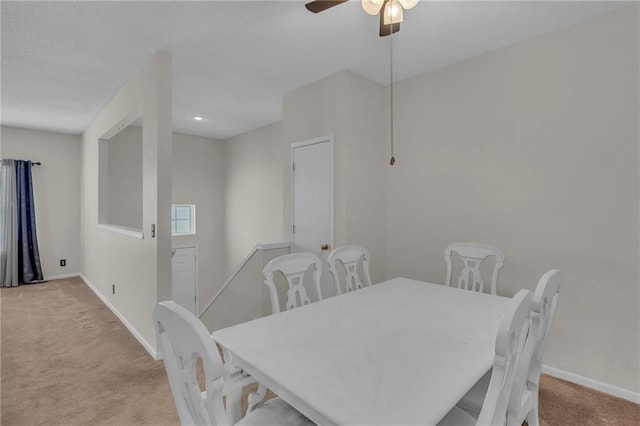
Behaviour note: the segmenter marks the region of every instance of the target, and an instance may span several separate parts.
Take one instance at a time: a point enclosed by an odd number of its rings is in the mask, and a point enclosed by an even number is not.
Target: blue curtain
[[[3,159],[0,165],[0,287],[15,287],[19,285],[18,276],[18,257],[17,212],[16,179],[16,169],[15,160],[11,159]]]
[[[31,283],[43,280],[43,276],[40,259],[37,239],[35,209],[32,184],[32,166],[31,161],[16,160],[16,181],[18,224],[18,279],[20,283]]]

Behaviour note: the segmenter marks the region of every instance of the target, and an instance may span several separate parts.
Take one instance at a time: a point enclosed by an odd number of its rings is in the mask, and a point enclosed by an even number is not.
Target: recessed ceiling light
[[[193,116],[192,118],[197,121],[202,121],[204,118],[200,116]]]

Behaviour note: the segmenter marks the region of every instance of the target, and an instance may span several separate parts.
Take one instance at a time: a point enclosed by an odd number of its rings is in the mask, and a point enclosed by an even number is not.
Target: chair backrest
[[[458,279],[458,287],[465,289],[481,292],[484,290],[484,282],[481,275],[480,264],[487,258],[491,256],[495,256],[495,263],[492,275],[491,284],[491,294],[496,294],[497,290],[497,280],[498,274],[504,263],[504,256],[501,250],[489,245],[477,243],[453,243],[446,247],[444,251],[445,260],[447,264],[447,272],[446,285],[451,286],[453,268],[452,263],[451,255],[454,251],[461,257],[464,263],[464,267]]]
[[[542,276],[533,296],[533,321],[541,323],[538,327],[537,342],[529,372],[529,380],[538,385],[542,366],[542,360],[551,325],[552,325],[560,295],[561,283],[562,276],[559,270],[550,270]]]
[[[491,378],[482,408],[477,421],[477,425],[502,425],[506,423],[509,399],[515,380],[515,376],[524,347],[530,324],[531,294],[530,290],[520,290],[513,298],[507,311],[501,321],[495,344],[495,356]]]
[[[223,366],[213,340],[205,327],[198,318],[183,307],[172,301],[166,301],[156,305],[153,312],[153,317],[159,349],[163,359],[180,420],[182,425],[223,425],[228,423],[223,403]],[[202,392],[196,378],[196,367],[198,358],[201,358],[204,370],[206,391]]]
[[[356,245],[349,245],[340,247],[333,250],[327,257],[327,261],[329,269],[334,278],[337,288],[338,294],[342,294],[342,288],[337,267],[338,262],[343,265],[345,272],[345,292],[349,292],[363,287],[372,285],[369,270],[369,253],[364,247]],[[358,264],[362,259],[362,267],[364,278],[364,282],[360,277],[358,273]]]
[[[513,419],[512,424],[522,424],[528,413],[530,407],[522,405],[527,399],[523,397],[526,391],[537,392],[541,373],[543,353],[557,306],[560,294],[561,282],[561,272],[555,269],[548,271],[541,277],[533,294],[531,316],[531,327],[523,353],[522,358],[511,395],[508,414]]]
[[[320,276],[322,267],[320,258],[311,253],[294,253],[273,258],[263,269],[264,281],[269,290],[272,304],[272,312],[276,313],[280,312],[280,306],[278,294],[274,279],[274,271],[280,271],[286,278],[288,285],[286,304],[286,309],[289,310],[307,304],[312,303],[304,287],[304,276],[310,268],[313,268],[313,281],[319,300],[322,299],[320,284]]]

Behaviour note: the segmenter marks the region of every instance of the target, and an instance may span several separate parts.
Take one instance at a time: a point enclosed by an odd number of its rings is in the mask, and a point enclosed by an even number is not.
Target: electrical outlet
[[[112,292],[115,296],[115,284],[113,284],[112,287]]]
[[[66,259],[61,259],[60,261],[60,265],[61,267],[65,267],[66,265]]]

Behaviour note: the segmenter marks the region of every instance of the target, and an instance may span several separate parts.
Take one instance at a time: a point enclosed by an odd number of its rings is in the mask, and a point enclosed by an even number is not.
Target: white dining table
[[[495,352],[495,339],[500,321],[509,303],[509,298],[485,294],[403,278],[395,278],[366,288],[213,332],[213,339],[229,353],[233,363],[244,370],[314,422],[321,425],[436,425],[470,388],[491,368]]]

